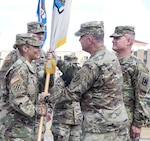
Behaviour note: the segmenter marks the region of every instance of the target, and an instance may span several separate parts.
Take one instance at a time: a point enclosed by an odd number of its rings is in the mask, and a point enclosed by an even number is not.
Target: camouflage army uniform
[[[1,96],[6,94],[7,96],[5,89],[6,91],[5,78],[6,77],[4,77],[9,68],[20,58],[20,53],[19,55],[18,49],[15,49],[9,53],[6,57],[0,71],[0,83],[1,85],[0,98]],[[45,83],[40,81],[43,81],[43,78],[45,74],[45,67],[47,59],[46,54],[41,48],[40,54],[40,58],[32,61],[32,64],[35,69],[35,70],[37,74],[36,74],[39,80],[38,83],[39,81],[39,90],[42,92],[44,89],[44,85]],[[50,88],[54,83],[54,77],[55,76],[51,75],[50,84]],[[2,98],[1,101],[3,101]]]
[[[6,89],[6,84],[5,77],[4,77],[6,73],[9,69],[20,57],[20,55],[17,48],[16,49],[12,50],[6,57],[0,70],[0,102],[5,102],[5,98],[3,97],[8,97],[8,95]],[[38,85],[39,92],[45,91],[44,90],[45,79],[42,78],[45,76],[45,66],[47,59],[46,53],[45,53],[43,49],[41,49],[40,54],[40,58],[32,61],[32,64],[35,70],[36,74],[36,75],[38,78]],[[45,32],[44,29],[44,25],[42,23],[36,22],[31,22],[27,24],[28,33],[29,32],[36,33]],[[51,75],[50,80],[50,88],[54,83],[54,75]],[[1,111],[0,111],[0,117],[2,117]],[[13,47],[15,48],[15,46]]]
[[[43,77],[45,77],[45,65],[47,60],[47,56],[43,49],[41,49],[40,56],[40,58],[33,61],[32,60],[32,65],[33,65],[36,71],[38,79],[39,87],[39,91],[41,92],[45,91],[44,90],[45,79],[43,82]],[[36,22],[31,22],[27,24],[27,27],[28,33],[33,33],[37,34],[43,32],[47,32],[44,29],[44,25],[42,23]],[[51,75],[50,80],[50,87],[53,86],[54,82],[54,75]]]
[[[141,128],[143,124],[145,124],[146,117],[148,117],[148,114],[150,111],[145,111],[147,110],[146,106],[147,106],[145,99],[148,95],[149,94],[148,92],[150,87],[149,83],[150,79],[149,76],[149,72],[144,63],[139,59],[135,56],[131,54],[129,54],[129,55],[119,60],[120,62],[124,78],[123,88],[124,100],[127,111],[129,116],[130,124],[134,125],[140,128]]]
[[[136,127],[141,128],[142,126],[147,124],[148,119],[150,119],[150,103],[149,105],[150,95],[149,91],[150,89],[150,82],[149,71],[144,63],[138,58],[131,53],[129,53],[129,54],[119,60],[122,70],[124,82],[123,80],[123,95],[124,101],[127,111],[129,118],[130,128],[132,125]],[[128,34],[135,35],[134,28],[135,27],[129,26],[118,26],[115,28],[115,32],[109,37],[120,37],[126,35],[124,34]],[[139,141],[139,137],[135,138],[131,138],[132,141]]]
[[[0,98],[3,94],[6,95],[7,95],[5,91],[6,91],[5,80],[6,79],[2,76],[6,76],[5,75],[8,70],[14,63],[15,62],[16,62],[18,58],[19,60],[20,55],[18,51],[18,49],[15,49],[11,51],[6,57],[0,70],[0,87],[1,85],[0,94]],[[46,54],[43,49],[41,49],[40,56],[40,58],[33,61],[32,64],[34,66],[35,70],[37,73],[37,74],[39,81],[38,81],[40,86],[39,87],[41,92],[44,91],[44,85],[42,85],[46,83],[42,82],[41,83],[41,78],[44,76],[45,64],[47,60]],[[37,22],[31,22],[27,24],[27,29],[28,33],[33,33],[37,34],[41,32],[45,32],[44,27],[45,26],[41,23]],[[54,83],[54,75],[51,75],[50,84],[51,87]],[[1,100],[2,102],[2,99]]]
[[[45,69],[47,58],[47,56],[45,52],[41,49],[40,54],[40,58],[32,61],[31,65],[32,63],[32,65],[35,69],[38,80],[39,90],[39,92],[43,92],[44,91],[45,79],[44,79],[46,74],[45,73]],[[50,83],[49,87],[53,86],[54,84],[54,75],[51,75],[50,79]]]
[[[54,140],[55,141],[80,141],[81,128],[82,116],[79,102],[71,101],[73,102],[66,102],[66,103],[59,101],[57,101],[53,110],[53,117],[52,124],[51,128]],[[58,60],[58,67],[63,73],[67,73],[69,76],[69,71],[75,75],[75,74],[80,68],[77,63],[77,58],[74,56],[71,55],[67,56],[68,55],[64,56],[64,61],[60,60]],[[71,78],[73,77],[72,74],[70,74]],[[58,83],[57,81],[56,79],[56,83]]]
[[[4,77],[9,68],[13,65],[20,56],[18,49],[14,49],[16,50],[11,51],[7,56],[5,59],[3,64],[0,70],[0,102],[4,101],[3,97],[4,99],[5,95],[7,98],[6,85],[5,77]]]
[[[120,65],[118,60],[114,53],[107,50],[105,46],[103,46],[95,51],[88,60],[84,63],[82,67],[75,76],[68,87],[64,88],[64,85],[57,84],[51,89],[50,94],[51,94],[45,101],[54,101],[57,99],[60,101],[64,100],[64,103],[68,101],[72,102],[73,101],[80,101],[81,105],[81,109],[83,116],[82,130],[83,132],[81,139],[81,141],[126,141],[129,139],[128,128],[128,119],[126,110],[123,102],[122,89],[123,79]],[[89,22],[81,25],[81,29],[74,35],[78,36],[82,36],[90,34],[100,34],[104,33],[103,22],[97,22]],[[59,94],[54,94],[55,90],[59,90]]]
[[[6,82],[7,90],[9,94],[7,97],[4,97],[5,101],[1,104],[1,109],[3,109],[3,115],[1,119],[0,120],[0,140],[5,141],[35,141],[37,140],[39,121],[40,115],[39,115],[41,108],[42,104],[38,101],[38,89],[36,74],[33,68],[29,62],[22,56],[20,56],[20,57],[11,67],[7,72],[6,75]],[[36,35],[32,36],[34,34],[18,34],[16,37],[16,42],[21,39],[25,39],[29,41],[32,41],[32,45],[35,46],[40,46],[43,42],[39,41]],[[43,133],[45,132],[44,129],[46,128],[43,128]]]

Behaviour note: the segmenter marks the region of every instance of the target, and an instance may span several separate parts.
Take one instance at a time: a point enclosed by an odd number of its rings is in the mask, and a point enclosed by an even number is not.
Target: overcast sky
[[[95,20],[104,21],[105,31],[105,44],[107,48],[111,49],[111,43],[112,39],[108,37],[114,32],[115,26],[124,25],[128,25],[135,26],[136,38],[138,40],[146,42],[150,44],[150,0],[72,0],[71,14],[68,33],[67,38],[67,42],[57,50],[70,51],[80,51],[81,47],[79,42],[79,38],[74,36],[74,33],[80,28],[80,24],[84,22]],[[37,21],[36,11],[37,7],[38,0],[1,0],[0,9],[0,51],[5,50],[13,50],[12,46],[14,43],[16,34],[21,33],[25,33],[27,29],[27,23],[33,21]],[[46,5],[48,34],[46,42],[43,50],[49,50],[50,37],[51,21],[51,16],[53,0],[45,0]]]

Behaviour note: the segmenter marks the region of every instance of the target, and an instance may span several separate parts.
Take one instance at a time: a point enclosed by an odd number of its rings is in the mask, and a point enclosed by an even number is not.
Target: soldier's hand
[[[47,53],[47,59],[49,60],[50,59],[54,59],[57,63],[57,56],[55,51],[53,50],[48,50]]]
[[[52,59],[53,57],[53,53],[54,51],[53,50],[49,50],[48,52],[47,50],[47,59]]]
[[[141,130],[142,129],[132,125],[130,131],[130,136],[135,139],[136,139],[140,138]]]
[[[46,117],[48,123],[51,119],[51,113],[49,112],[47,112]]]
[[[42,92],[39,96],[39,100],[43,103],[48,103],[48,100],[47,102],[49,95],[50,97],[50,94],[45,92]]]

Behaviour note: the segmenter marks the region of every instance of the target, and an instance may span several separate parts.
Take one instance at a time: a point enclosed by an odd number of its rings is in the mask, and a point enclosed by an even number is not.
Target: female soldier
[[[8,71],[6,74],[6,78],[7,88],[9,95],[6,100],[5,106],[2,108],[6,108],[6,112],[4,117],[1,119],[1,123],[3,126],[3,135],[1,138],[5,141],[16,141],[14,140],[21,141],[36,141],[40,115],[44,115],[45,117],[46,111],[46,107],[43,107],[42,104],[38,101],[38,97],[37,80],[34,69],[31,65],[32,60],[38,59],[40,56],[40,46],[44,43],[38,39],[37,35],[29,33],[25,33],[27,34],[20,34],[16,35],[16,43],[15,45],[18,49],[20,53],[21,57],[16,61]]]

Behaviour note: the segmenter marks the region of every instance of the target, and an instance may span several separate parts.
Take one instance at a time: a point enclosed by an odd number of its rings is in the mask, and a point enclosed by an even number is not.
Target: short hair
[[[102,34],[94,34],[92,35],[95,40],[98,41],[102,41],[103,43],[104,39],[104,33],[100,33]]]

